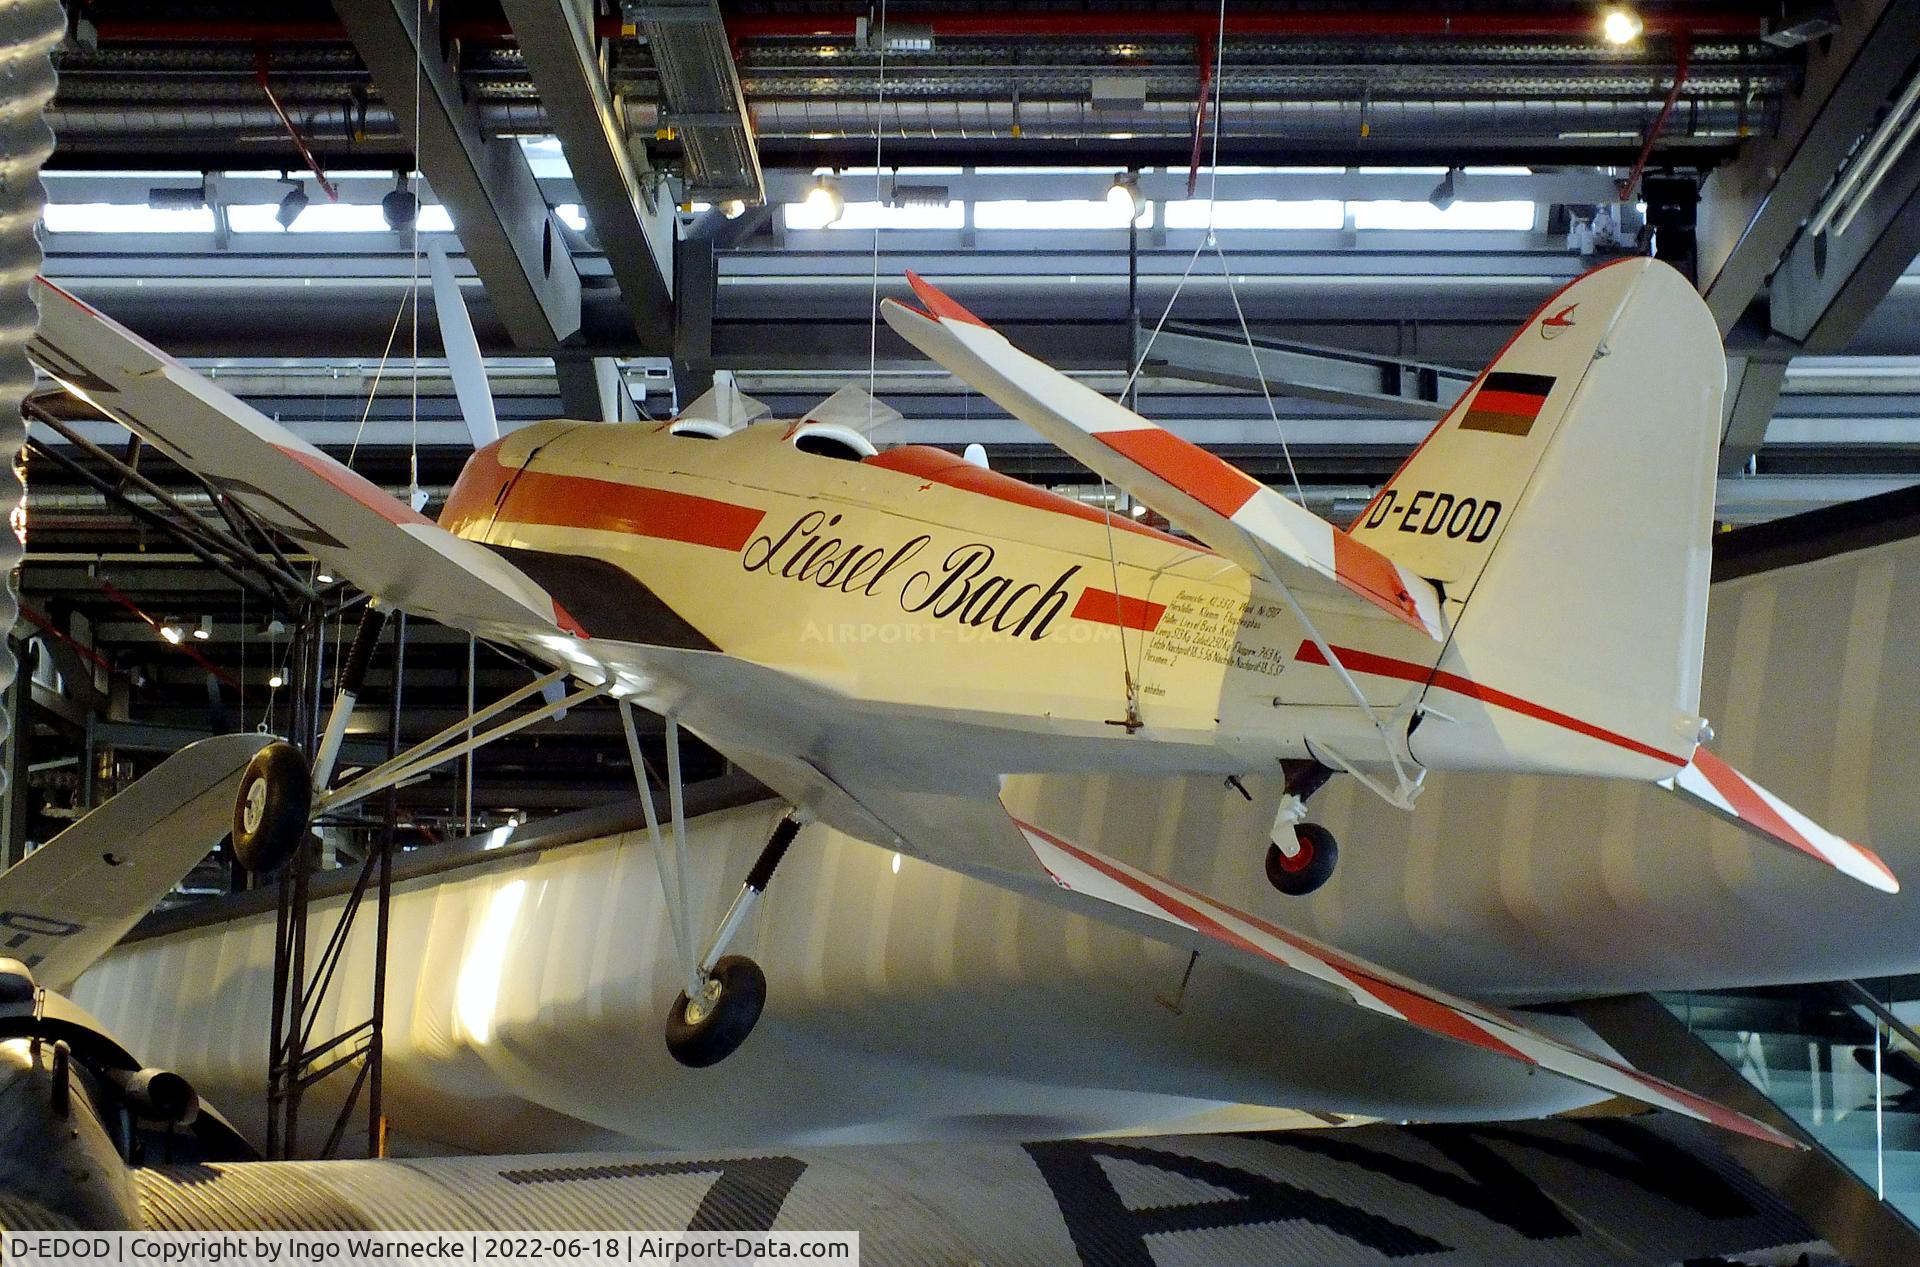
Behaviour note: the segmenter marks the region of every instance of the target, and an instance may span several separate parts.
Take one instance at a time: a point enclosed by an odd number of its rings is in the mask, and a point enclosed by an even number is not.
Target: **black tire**
[[[713,1066],[737,1050],[753,1030],[763,1010],[766,996],[766,981],[763,971],[752,959],[742,956],[725,956],[717,962],[710,979],[720,987],[711,1009],[695,1023],[687,1020],[688,997],[684,991],[677,996],[666,1022],[666,1046],[676,1062],[693,1069]]]
[[[289,743],[275,742],[254,755],[243,773],[235,804],[232,837],[234,856],[241,866],[255,875],[272,875],[287,863],[306,836],[310,825],[312,801],[311,775],[304,755]]]
[[[1275,844],[1270,844],[1265,861],[1266,874],[1273,887],[1288,896],[1304,896],[1322,887],[1333,874],[1338,861],[1338,845],[1332,834],[1316,823],[1300,823],[1293,828],[1300,851],[1290,859]]]

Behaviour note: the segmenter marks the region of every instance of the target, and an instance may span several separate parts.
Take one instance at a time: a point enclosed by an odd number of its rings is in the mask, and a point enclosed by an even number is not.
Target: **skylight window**
[[[1532,201],[1456,202],[1443,211],[1426,201],[1379,200],[1350,203],[1355,229],[1480,231],[1484,230],[1531,231],[1535,226],[1536,208]]]
[[[213,212],[207,207],[158,210],[142,204],[86,203],[49,203],[45,206],[43,223],[48,231],[54,233],[211,233],[214,228]]]
[[[330,203],[315,195],[286,231],[294,233],[346,233],[391,232],[378,204]],[[281,232],[281,227],[275,218],[279,204],[230,205],[226,210],[229,227],[236,233]]]
[[[1212,225],[1219,229],[1274,230],[1340,229],[1343,225],[1343,205],[1336,199],[1291,200],[1247,199],[1243,200],[1221,200],[1214,204]],[[1188,199],[1165,203],[1165,226],[1170,229],[1205,229],[1208,225],[1208,200]]]
[[[572,173],[559,140],[554,136],[540,137],[520,137],[519,141],[525,158],[532,173],[537,179],[562,179],[570,177]]]
[[[998,200],[982,201],[975,204],[974,221],[976,227],[983,230],[1064,230],[1117,229],[1125,227],[1125,219],[1107,200]],[[1150,202],[1138,222],[1140,228],[1152,227],[1155,207]]]
[[[829,225],[824,223],[825,209],[811,202],[788,204],[782,209],[785,228],[802,231],[826,228],[838,230],[957,230],[964,226],[964,207],[956,201],[943,206],[890,206],[871,201],[859,202],[845,202],[839,218]]]

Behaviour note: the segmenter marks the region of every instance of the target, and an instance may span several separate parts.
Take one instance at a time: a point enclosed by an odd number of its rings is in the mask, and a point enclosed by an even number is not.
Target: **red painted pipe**
[[[190,657],[208,672],[234,688],[244,701],[246,694],[245,686],[230,674],[215,664],[186,641],[173,642],[162,637],[162,643]],[[106,595],[144,622],[159,635],[162,625],[122,591],[107,581],[101,580],[97,583]]]
[[[1202,163],[1204,142],[1209,109],[1215,58],[1216,29],[1202,34],[1200,39],[1198,89],[1190,167],[1187,184],[1187,197],[1194,197]]]
[[[328,177],[272,87],[269,77],[270,53],[265,44],[256,47],[255,62],[255,75],[258,85],[283,125],[300,157],[316,178],[318,184],[331,202],[338,202],[338,190]]]
[[[1673,83],[1661,109],[1650,126],[1638,156],[1629,174],[1619,187],[1619,195],[1622,202],[1631,200],[1654,149],[1655,144],[1676,104],[1688,76],[1691,50],[1689,40],[1682,38],[1677,43],[1675,69]]]
[[[57,627],[50,618],[24,601],[17,604],[20,614],[49,634],[69,646],[78,654],[111,675],[117,672],[113,664],[95,649],[79,642],[73,635]]]

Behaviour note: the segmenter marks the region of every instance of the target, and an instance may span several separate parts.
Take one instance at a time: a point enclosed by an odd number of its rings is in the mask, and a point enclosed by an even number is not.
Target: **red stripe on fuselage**
[[[1333,651],[1343,665],[1352,671],[1412,682],[1430,681],[1431,685],[1578,733],[1675,766],[1684,766],[1688,760],[1515,695],[1483,685],[1453,673],[1378,654],[1335,646]],[[1316,644],[1305,639],[1295,655],[1303,663],[1326,665],[1327,661]]]
[[[739,552],[765,517],[765,510],[688,494],[594,478],[524,470],[514,481],[498,516],[499,520],[625,533]]]
[[[1165,605],[1125,596],[1090,586],[1083,591],[1071,614],[1073,618],[1151,632],[1155,630],[1165,610]]]

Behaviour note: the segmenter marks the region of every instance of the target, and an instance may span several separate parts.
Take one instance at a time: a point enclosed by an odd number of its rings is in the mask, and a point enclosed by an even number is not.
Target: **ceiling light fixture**
[[[210,640],[212,633],[212,618],[208,615],[203,615],[200,619],[198,624],[192,631],[193,638],[202,641]]]
[[[1611,6],[1604,11],[1601,24],[1602,35],[1607,42],[1616,46],[1624,46],[1639,38],[1644,29],[1644,22],[1636,12],[1626,6]]]
[[[270,689],[278,690],[285,685],[285,678],[280,672],[275,672],[270,675],[268,682]]]
[[[1147,204],[1140,190],[1137,172],[1123,172],[1116,174],[1106,196],[1107,203],[1121,219],[1122,224],[1137,224],[1145,213]]]
[[[295,222],[305,210],[309,201],[309,197],[303,185],[297,182],[292,182],[292,186],[283,198],[275,214],[275,219],[284,230],[290,230]]]
[[[396,188],[384,196],[381,203],[383,217],[389,229],[398,232],[406,230],[414,224],[418,213],[418,200],[407,186],[406,173],[396,173]]]
[[[185,634],[181,626],[173,620],[169,620],[158,626],[158,631],[164,640],[173,645],[179,645],[184,640]]]
[[[1428,197],[1429,203],[1438,210],[1444,212],[1455,203],[1457,196],[1456,180],[1460,169],[1450,167]]]
[[[806,196],[806,204],[819,216],[822,227],[830,226],[839,221],[844,212],[845,200],[832,176],[821,175]]]
[[[735,198],[722,201],[719,205],[719,209],[724,218],[728,220],[738,219],[746,211],[746,203],[741,199]]]

